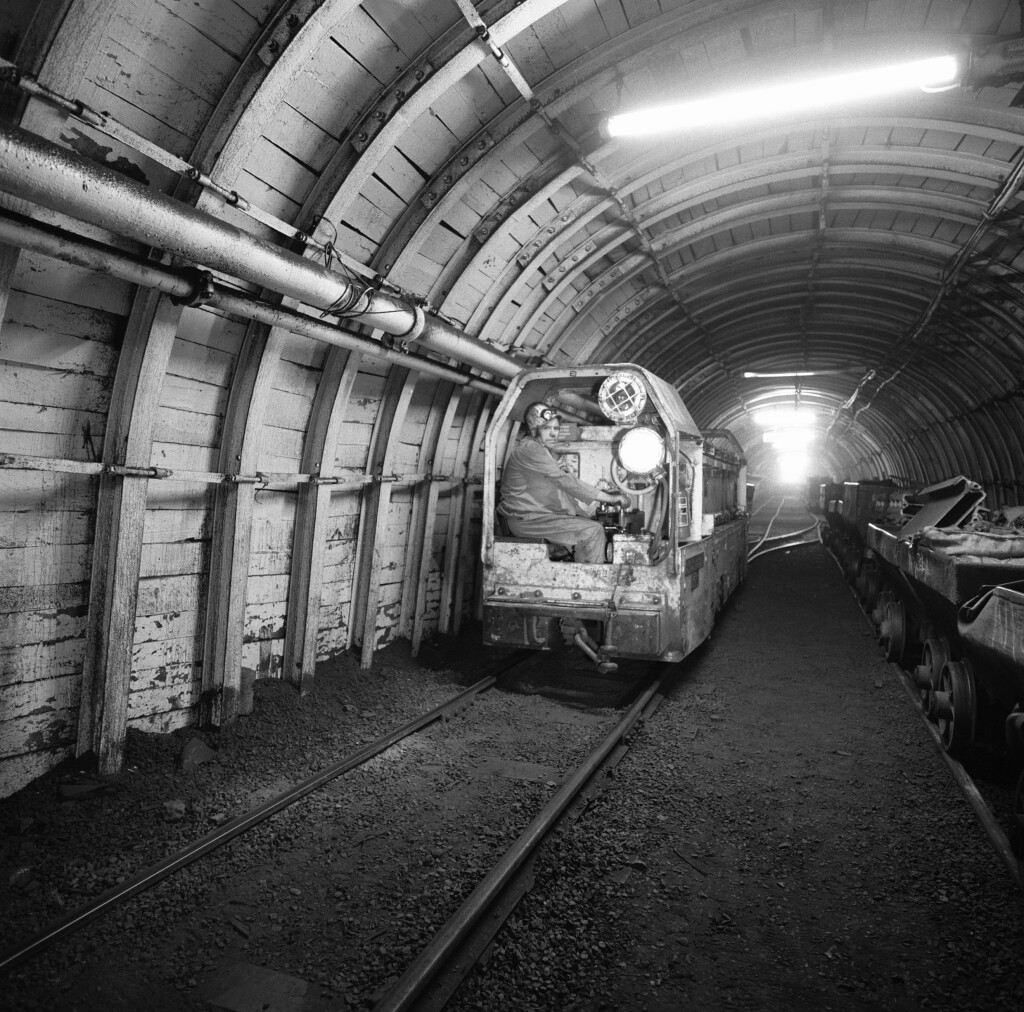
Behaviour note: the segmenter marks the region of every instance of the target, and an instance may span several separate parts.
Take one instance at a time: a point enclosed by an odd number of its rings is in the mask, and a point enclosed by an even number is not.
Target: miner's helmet
[[[541,425],[553,419],[560,420],[557,412],[549,406],[541,402],[534,402],[527,407],[524,417],[525,423],[529,431],[532,433],[539,429]]]

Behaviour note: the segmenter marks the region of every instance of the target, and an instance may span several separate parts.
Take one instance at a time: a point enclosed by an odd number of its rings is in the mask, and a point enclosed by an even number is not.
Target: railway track
[[[562,670],[563,696],[572,707],[621,705],[625,695],[637,696],[624,714],[615,714],[610,725],[605,711],[589,720],[598,730],[596,747],[587,746],[587,754],[569,772],[561,772],[544,786],[551,796],[489,869],[452,917],[444,924],[379,1007],[406,1008],[414,997],[418,1008],[442,1008],[531,883],[531,864],[539,847],[561,823],[573,815],[607,769],[619,761],[628,749],[628,738],[660,704],[664,679],[674,669],[666,665],[635,665],[628,673],[596,685],[589,667],[576,678],[564,665]],[[12,970],[200,859],[253,830],[308,795],[318,796],[330,806],[327,794],[345,780],[344,775],[372,763],[386,763],[393,746],[404,747],[417,732],[455,716],[500,682],[519,680],[528,687],[559,680],[536,667],[536,654],[516,661],[398,729],[379,738],[223,825],[163,860],[136,873],[40,931],[0,953],[0,974]],[[385,833],[369,832],[356,839],[354,849],[368,852]],[[388,927],[386,922],[369,935],[370,940]],[[401,839],[403,830],[398,824],[389,828]],[[411,914],[406,910],[402,929],[407,931]],[[444,872],[454,881],[456,872]]]
[[[496,685],[501,677],[528,663],[529,658],[519,658],[510,664],[483,678],[462,692],[390,733],[380,737],[319,772],[298,782],[292,787],[244,813],[229,820],[201,838],[154,864],[143,869],[52,924],[32,937],[0,952],[0,974],[12,969],[111,910],[257,826],[314,791],[359,766],[436,721],[447,719],[471,705],[475,697]]]
[[[748,540],[748,562],[771,552],[791,549],[820,542],[819,521],[795,498],[780,496],[772,496],[759,506],[751,516]],[[764,524],[763,517],[771,513],[770,519]],[[772,533],[778,526],[778,533]]]
[[[658,979],[681,1001],[652,1007],[710,1007],[727,967],[730,980],[745,980],[752,1000],[760,1000],[786,946],[770,919],[802,909],[818,915],[822,894],[832,899],[826,925],[809,916],[800,922],[824,940],[816,958],[825,973],[854,974],[854,964],[832,962],[830,940],[843,926],[840,897],[867,904],[865,917],[901,908],[889,899],[896,847],[876,856],[857,847],[839,869],[825,840],[845,844],[878,799],[852,778],[866,775],[839,719],[832,720],[823,758],[807,751],[800,720],[789,724],[785,742],[762,735],[766,714],[750,715],[747,688],[760,687],[773,700],[792,673],[778,667],[779,686],[748,678],[737,696],[724,689],[737,661],[724,639],[712,650],[726,652],[694,684],[699,709],[652,720],[605,794],[591,799],[586,792],[607,779],[598,771],[560,817],[578,824],[548,830],[534,869],[529,855],[470,919],[465,906],[594,749],[614,733],[623,714],[609,712],[626,686],[626,673],[584,692],[593,667],[561,657],[564,702],[534,690],[556,681],[545,669],[508,672],[523,686],[523,696],[482,692],[473,708],[451,720],[440,719],[343,777],[338,776],[251,833],[257,837],[273,824],[278,836],[269,855],[254,847],[228,870],[215,852],[195,866],[215,888],[169,918],[149,963],[131,967],[129,950],[147,930],[134,906],[135,931],[105,942],[103,959],[77,979],[87,1008],[179,1012],[211,1000],[211,962],[234,961],[238,973],[283,975],[289,986],[307,986],[306,1012],[330,1012],[344,995],[350,1008],[525,1007],[504,1002],[520,985],[545,998],[536,1007],[557,1008],[604,994],[614,977],[621,1007],[639,1007]],[[669,953],[692,953],[695,961],[638,968],[616,940],[677,923],[684,916],[687,947],[644,948],[656,963]],[[170,990],[168,1001],[107,1003],[94,985],[118,977],[127,964],[134,978]],[[888,953],[901,947],[887,938],[863,979],[880,980],[890,998],[903,986],[888,986]],[[806,575],[827,564],[805,553],[794,560],[800,603],[813,599]],[[825,784],[826,808],[807,792],[821,762],[836,764]],[[853,630],[843,641],[861,658],[862,635],[839,598],[833,608]],[[777,593],[764,594],[772,605],[753,628],[789,617]],[[645,800],[615,827],[624,794],[638,787]],[[811,679],[815,713],[826,711],[839,682],[827,690]],[[43,972],[73,951],[68,945],[25,968]],[[535,876],[536,883],[500,937],[494,933]],[[12,1008],[71,1007],[54,988],[45,1001]],[[163,971],[198,979],[178,996]],[[898,841],[913,836],[912,821],[888,819]],[[661,795],[666,749],[676,792]],[[432,938],[462,933],[460,942],[440,953]],[[202,925],[225,917],[227,944]],[[750,621],[758,605],[752,597],[731,621]],[[557,740],[536,722],[549,719],[568,730]],[[487,968],[455,989],[483,952]],[[803,972],[801,963],[777,988],[789,988]],[[694,740],[678,733],[704,719]],[[923,747],[922,781],[929,773],[927,745]],[[417,962],[430,972],[405,979]],[[585,724],[570,728],[570,715],[579,711]],[[75,946],[96,938],[102,921]],[[541,770],[565,753],[559,770]],[[822,987],[821,976],[811,974],[807,987]],[[741,647],[740,657],[756,657],[756,650]]]
[[[530,885],[531,875],[529,863],[545,840],[571,815],[574,807],[597,788],[599,777],[621,760],[629,750],[629,735],[656,711],[663,700],[666,683],[675,675],[675,667],[660,663],[650,667],[652,679],[621,718],[568,777],[555,794],[506,851],[377,1004],[373,1012],[398,1012],[415,1007],[420,1012],[443,1009]]]
[[[983,778],[980,773],[983,757],[979,755],[964,763],[950,755],[944,746],[940,731],[930,719],[920,697],[912,672],[890,658],[889,667],[902,685],[911,704],[918,714],[945,765],[991,843],[999,859],[1018,888],[1024,889],[1024,873],[1005,826],[1013,827],[1017,821],[1020,796],[992,777]],[[862,598],[842,561],[830,551],[831,556],[847,581],[851,593],[861,607]],[[879,626],[872,614],[862,607],[862,612],[874,633],[879,634]]]

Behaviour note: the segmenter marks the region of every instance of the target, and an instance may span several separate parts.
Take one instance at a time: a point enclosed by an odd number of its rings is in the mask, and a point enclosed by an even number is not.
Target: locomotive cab
[[[485,440],[483,524],[483,642],[545,650],[573,641],[604,670],[614,670],[616,658],[681,659],[708,636],[718,610],[746,572],[746,470],[739,444],[727,433],[701,434],[675,389],[638,365],[617,364],[567,369],[549,368],[525,371],[514,379],[495,413]],[[579,503],[579,512],[597,519],[605,527],[606,547],[604,563],[579,563],[567,550],[539,539],[512,536],[499,508],[503,465],[524,433],[525,408],[540,401],[559,415],[559,439],[554,450],[562,467],[590,486],[627,493],[629,506]]]

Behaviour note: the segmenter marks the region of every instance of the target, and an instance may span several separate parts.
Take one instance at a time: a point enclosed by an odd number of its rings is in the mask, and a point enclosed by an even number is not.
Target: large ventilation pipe
[[[391,297],[272,244],[189,205],[151,189],[19,128],[0,124],[0,189],[17,196],[192,262],[298,300],[306,304],[417,343],[434,352],[508,380],[523,368],[511,357],[476,340],[443,321],[425,315],[420,307]]]
[[[191,268],[172,268],[52,226],[32,221],[20,215],[0,210],[0,243],[25,249],[104,273],[131,283],[163,292],[174,300],[192,305],[207,306],[244,319],[252,319],[321,341],[461,385],[499,396],[504,393],[504,387],[418,355],[387,349],[378,343],[297,311],[280,307],[212,281],[209,273]]]

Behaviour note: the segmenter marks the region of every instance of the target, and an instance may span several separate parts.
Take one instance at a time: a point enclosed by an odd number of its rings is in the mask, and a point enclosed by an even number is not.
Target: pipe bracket
[[[183,273],[192,284],[192,290],[187,296],[177,297],[170,297],[173,304],[195,308],[203,306],[211,300],[215,294],[213,275],[208,271],[200,269],[188,269]]]
[[[409,331],[402,335],[398,335],[397,339],[404,347],[421,338],[426,326],[426,313],[421,305],[413,305],[414,318],[413,323]]]
[[[161,479],[168,478],[172,473],[171,469],[160,468],[153,466],[148,467],[108,464],[104,464],[101,473],[123,477],[134,477],[150,479]]]
[[[426,315],[422,306],[413,304],[412,308],[414,316],[413,323],[409,331],[400,335],[382,334],[381,343],[390,350],[400,353],[408,353],[409,345],[421,337],[426,327]]]

